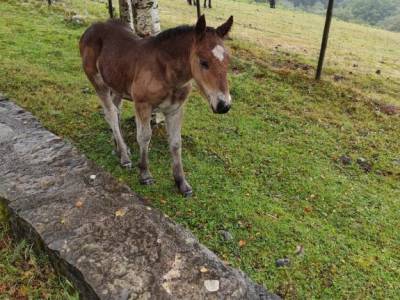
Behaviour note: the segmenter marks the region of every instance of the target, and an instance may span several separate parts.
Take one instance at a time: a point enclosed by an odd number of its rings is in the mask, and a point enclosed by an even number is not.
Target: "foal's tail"
[[[99,73],[97,65],[97,61],[102,49],[103,42],[101,38],[98,33],[99,31],[97,27],[102,25],[98,23],[92,25],[85,31],[80,40],[79,43],[80,54],[82,59],[83,68],[86,74],[90,80],[94,76]]]

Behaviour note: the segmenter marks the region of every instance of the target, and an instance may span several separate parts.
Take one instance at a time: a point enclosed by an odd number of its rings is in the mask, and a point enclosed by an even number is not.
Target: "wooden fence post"
[[[334,0],[329,0],[326,16],[326,18],[321,47],[319,59],[316,76],[316,80],[320,80],[325,56],[325,54],[328,42],[330,27],[331,23],[332,15]]]
[[[110,18],[113,19],[114,17],[113,11],[113,7],[112,0],[108,0],[108,9]]]
[[[196,3],[197,10],[197,14],[198,20],[200,18],[201,14],[200,4],[200,0],[197,0]]]

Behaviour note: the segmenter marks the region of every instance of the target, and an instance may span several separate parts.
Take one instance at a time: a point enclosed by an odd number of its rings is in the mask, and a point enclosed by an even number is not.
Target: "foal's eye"
[[[209,69],[209,65],[207,61],[200,59],[200,63],[201,67],[205,69]]]

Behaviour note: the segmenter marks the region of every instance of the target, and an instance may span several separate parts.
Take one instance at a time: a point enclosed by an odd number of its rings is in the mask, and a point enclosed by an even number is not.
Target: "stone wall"
[[[0,101],[0,198],[5,202],[11,217],[12,230],[17,237],[32,241],[38,249],[46,252],[57,270],[70,279],[79,291],[82,299],[279,299],[254,283],[241,271],[227,266],[214,254],[201,244],[191,233],[145,202],[139,196],[88,160],[71,145],[42,127],[32,115],[2,97]]]

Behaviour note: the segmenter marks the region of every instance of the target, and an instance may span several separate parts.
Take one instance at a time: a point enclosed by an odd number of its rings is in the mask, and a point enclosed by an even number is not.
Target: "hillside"
[[[334,15],[343,20],[348,21],[359,22],[381,27],[393,31],[400,32],[400,0],[336,0],[334,3]],[[327,1],[323,0],[282,0],[281,4],[288,7],[293,7],[307,11],[322,14],[325,12]]]
[[[307,63],[313,68],[316,64],[319,52],[324,21],[324,17],[304,12],[281,9],[272,10],[265,5],[257,4],[246,4],[234,1],[221,0],[214,10],[206,10],[207,16],[211,22],[222,20],[231,14],[235,14],[235,25],[233,33],[233,37],[240,40],[234,42],[242,45],[244,41],[248,42],[252,53],[274,66],[281,67],[294,68],[290,62],[295,56],[295,61]],[[341,21],[334,18],[332,26],[326,61],[326,74],[329,79],[333,79],[334,75],[340,75],[345,77],[340,84],[361,89],[363,93],[377,98],[386,97],[381,100],[400,101],[397,97],[390,97],[391,91],[395,94],[400,94],[400,48],[400,34]],[[163,24],[170,26],[181,23],[188,23],[193,17],[193,9],[182,7],[179,2],[165,1],[161,7]],[[382,86],[379,90],[369,88],[371,81]],[[178,16],[173,15],[176,10],[180,11]],[[381,70],[381,75],[376,74],[376,70]],[[310,77],[314,71],[310,70]],[[388,93],[383,92],[386,88]]]
[[[78,39],[86,27],[73,24],[69,20],[73,12],[78,13],[89,23],[107,17],[104,3],[75,0],[61,1],[50,9],[40,1],[32,0],[22,3],[15,0],[6,0],[0,6],[0,89],[36,115],[46,127],[74,143],[84,154],[142,195],[176,221],[191,229],[199,239],[228,263],[240,268],[269,289],[289,299],[397,299],[400,286],[400,236],[396,229],[400,227],[400,162],[400,126],[398,110],[400,103],[400,34],[334,20],[323,81],[316,83],[313,79],[324,19],[320,16],[299,11],[280,9],[272,10],[265,6],[241,1],[215,0],[215,8],[206,12],[208,24],[216,26],[232,14],[235,19],[232,40],[227,42],[233,57],[230,78],[231,92],[235,103],[228,115],[214,116],[196,90],[186,105],[183,133],[183,158],[189,181],[196,195],[190,200],[183,199],[177,192],[170,177],[170,162],[164,129],[155,127],[150,152],[151,167],[158,184],[145,188],[138,183],[136,172],[120,168],[116,157],[111,155],[113,148],[111,137],[94,92],[82,71],[77,46]],[[179,24],[195,22],[195,9],[182,1],[160,0],[161,25],[166,28]],[[122,126],[134,160],[138,159],[131,105],[125,102]],[[276,266],[276,258],[290,258],[291,265],[283,269]],[[13,285],[17,277],[0,277],[0,286]],[[228,231],[233,239],[224,239],[220,230]]]

